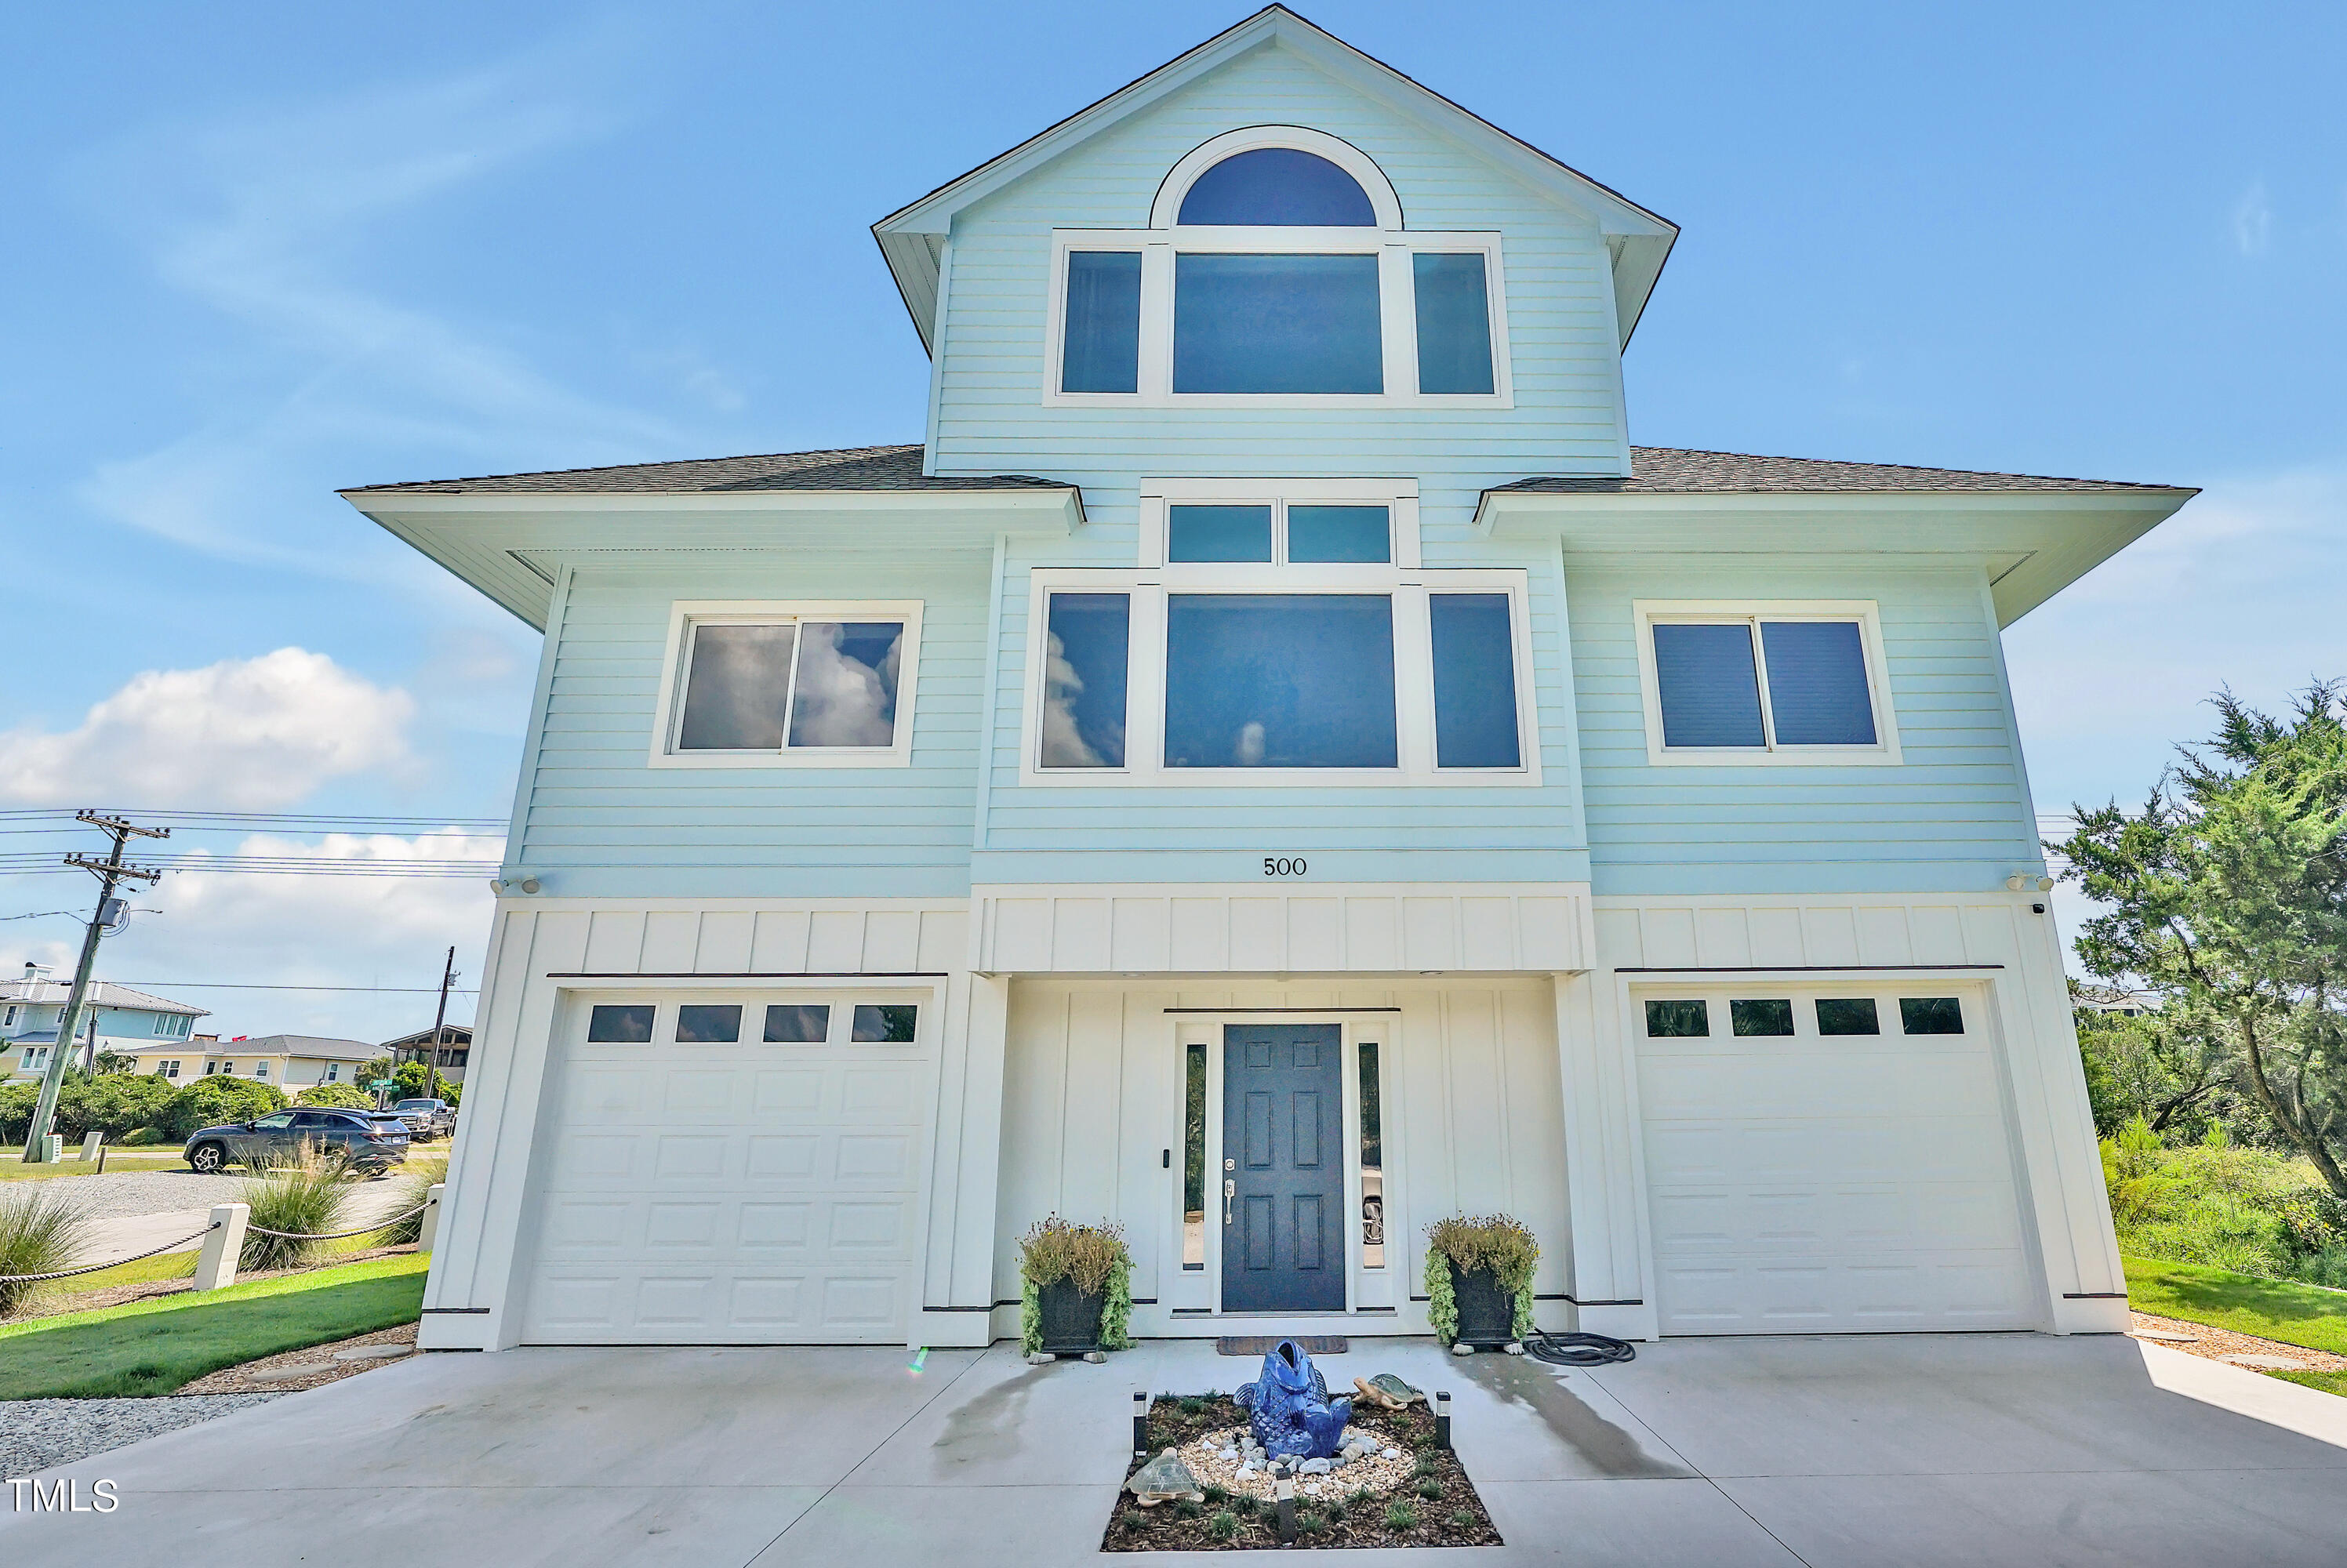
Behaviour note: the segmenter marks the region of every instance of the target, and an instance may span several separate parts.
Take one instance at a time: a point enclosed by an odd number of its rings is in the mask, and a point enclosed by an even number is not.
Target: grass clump
[[[1197,1396],[1184,1396],[1178,1399],[1178,1407],[1183,1414],[1194,1417],[1204,1413],[1205,1407],[1204,1399]]]
[[[348,1227],[343,1223],[352,1195],[351,1173],[344,1160],[323,1155],[306,1143],[292,1161],[272,1166],[243,1183],[238,1199],[249,1206],[248,1225],[294,1234],[277,1237],[249,1227],[240,1254],[239,1268],[249,1273],[305,1267],[318,1260],[324,1244],[297,1237],[328,1235]]]
[[[86,1245],[90,1225],[87,1208],[61,1183],[29,1183],[0,1194],[0,1276],[47,1273],[67,1267]],[[40,1281],[0,1281],[0,1318],[14,1317],[45,1286]]]
[[[1299,1532],[1309,1533],[1318,1532],[1324,1527],[1324,1522],[1318,1512],[1308,1511],[1302,1511],[1296,1515],[1296,1523]]]
[[[1227,1541],[1239,1532],[1239,1516],[1226,1508],[1206,1522],[1206,1533],[1220,1541]]]
[[[1177,1500],[1174,1505],[1175,1517],[1185,1520],[1194,1520],[1200,1516],[1204,1510],[1199,1503],[1187,1498]]]
[[[1399,1532],[1414,1530],[1419,1522],[1415,1505],[1404,1501],[1397,1501],[1389,1504],[1384,1514],[1385,1523],[1389,1530]]]
[[[403,1215],[372,1237],[375,1245],[390,1246],[415,1245],[420,1241],[424,1214],[420,1211],[432,1186],[445,1182],[449,1159],[444,1155],[413,1163],[402,1171],[400,1178],[402,1191],[396,1212]]]
[[[1450,1522],[1454,1529],[1463,1532],[1473,1531],[1481,1522],[1471,1511],[1461,1509],[1456,1511],[1451,1514]]]
[[[1418,1481],[1416,1490],[1419,1496],[1429,1501],[1438,1500],[1442,1496],[1444,1489],[1442,1483],[1439,1479],[1430,1476]]]

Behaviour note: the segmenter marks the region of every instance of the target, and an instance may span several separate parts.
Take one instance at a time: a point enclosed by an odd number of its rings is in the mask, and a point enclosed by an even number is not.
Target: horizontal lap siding
[[[985,663],[987,560],[972,554],[914,565],[866,559],[726,570],[580,569],[571,579],[529,789],[524,836],[510,859],[545,876],[551,892],[569,894],[849,896],[966,893]],[[671,610],[676,600],[910,600],[923,601],[910,766],[884,768],[658,769],[648,766]]]
[[[1754,565],[1680,556],[1643,564],[1576,564],[1568,555],[1566,569],[1594,887],[1600,893],[1793,892],[1840,888],[1893,891],[1956,886],[1987,888],[2040,856],[1994,638],[1978,572],[1856,565]],[[1875,600],[1903,759],[1901,766],[1656,768],[1648,763],[1632,605],[1635,600]]]
[[[1619,365],[1607,253],[1594,224],[1535,194],[1487,163],[1274,47],[1248,55],[1107,131],[956,218],[932,448],[939,474],[1039,473],[1081,482],[1093,525],[1128,541],[1139,474],[1399,475],[1419,478],[1429,540],[1461,541],[1481,489],[1535,473],[1618,472],[1623,460]],[[1300,124],[1340,137],[1366,152],[1393,181],[1409,230],[1499,231],[1503,234],[1515,407],[1366,410],[1062,408],[1043,405],[1051,237],[1053,228],[1143,229],[1165,173],[1192,149],[1225,131],[1259,124]]]

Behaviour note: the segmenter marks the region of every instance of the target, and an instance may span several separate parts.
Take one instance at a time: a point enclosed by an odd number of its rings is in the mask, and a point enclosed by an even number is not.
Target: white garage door
[[[914,1251],[936,1020],[920,997],[733,995],[581,999],[569,1010],[535,1218],[523,1338],[533,1343],[903,1343],[918,1286]]]
[[[1801,993],[1755,988],[1641,990],[1633,1002],[1662,1332],[1671,1334],[1982,1329],[2033,1327],[2036,1319],[1999,1081],[1977,994],[1856,988]]]

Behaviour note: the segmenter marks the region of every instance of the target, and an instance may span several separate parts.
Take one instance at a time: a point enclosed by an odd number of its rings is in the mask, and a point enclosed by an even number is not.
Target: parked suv
[[[418,1137],[426,1141],[452,1132],[456,1114],[455,1109],[443,1101],[433,1098],[412,1098],[397,1102],[393,1112]]]
[[[272,1112],[247,1122],[224,1124],[200,1129],[186,1142],[184,1156],[193,1170],[204,1173],[218,1173],[232,1162],[254,1170],[298,1160],[305,1145],[329,1156],[339,1156],[368,1174],[379,1174],[406,1159],[410,1143],[409,1126],[398,1116],[369,1112],[336,1109],[296,1109]]]

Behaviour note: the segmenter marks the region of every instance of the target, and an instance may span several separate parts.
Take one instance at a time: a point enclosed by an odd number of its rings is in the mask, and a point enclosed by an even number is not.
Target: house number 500
[[[1266,857],[1263,862],[1264,873],[1267,877],[1277,876],[1301,876],[1307,873],[1307,863],[1304,858]]]

